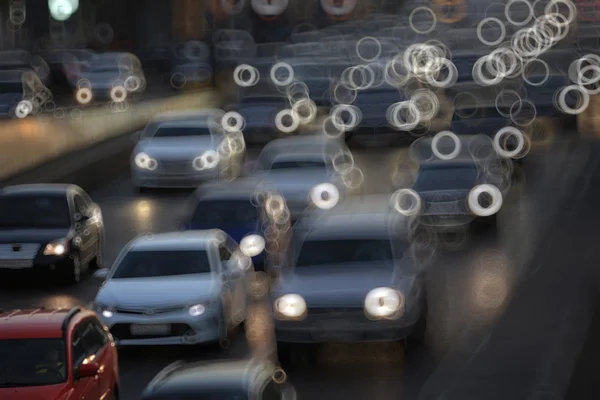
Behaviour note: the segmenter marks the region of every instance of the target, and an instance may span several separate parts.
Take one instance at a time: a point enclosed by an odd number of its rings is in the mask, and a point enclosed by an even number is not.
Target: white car
[[[243,156],[245,146],[242,135],[237,136],[238,140],[231,138],[235,135],[224,136],[221,131],[220,121],[223,111],[216,109],[198,111],[165,113],[158,116],[146,125],[134,149],[131,158],[131,173],[133,185],[140,191],[146,188],[194,188],[206,181],[217,179],[224,168],[232,162],[236,162],[238,156]],[[227,150],[236,147],[234,156],[231,150],[224,158],[223,143],[228,144]],[[235,146],[231,146],[232,142],[236,142]]]
[[[137,237],[124,248],[111,269],[99,269],[94,276],[105,281],[96,297],[94,307],[100,318],[109,328],[119,346],[138,345],[188,345],[226,340],[232,329],[240,325],[245,318],[247,298],[247,280],[252,267],[251,260],[240,253],[237,243],[220,230],[207,230],[169,233]]]

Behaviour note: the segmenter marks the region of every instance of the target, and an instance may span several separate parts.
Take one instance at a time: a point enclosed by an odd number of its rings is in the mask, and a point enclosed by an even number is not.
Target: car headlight
[[[501,191],[495,186],[491,184],[480,184],[472,189],[468,196],[467,200],[470,211],[475,215],[481,217],[487,217],[496,214],[501,208],[503,204],[503,197]]]
[[[340,199],[340,193],[338,189],[334,184],[328,183],[322,183],[312,188],[310,192],[310,199],[313,204],[317,207],[325,210],[330,209],[336,206]]]
[[[194,317],[199,316],[205,313],[206,309],[205,305],[201,304],[197,304],[189,307],[189,314]]]
[[[137,154],[134,159],[135,163],[138,168],[144,169],[151,170],[151,171],[156,169],[158,165],[158,162],[154,159],[145,153],[141,153]]]
[[[421,210],[422,206],[422,202],[421,198],[417,192],[411,189],[404,188],[397,191],[391,196],[390,203],[393,208],[398,212],[403,215],[409,217],[415,216],[419,214]]]
[[[393,289],[385,287],[382,287],[371,290],[367,295],[365,299],[365,312],[367,316],[373,319],[394,319],[398,318],[403,314],[405,301],[402,293]]]
[[[240,245],[240,249],[243,254],[248,257],[254,257],[262,253],[265,248],[265,244],[266,244],[265,240],[262,236],[255,234],[251,234],[246,236],[241,240]]]
[[[68,251],[69,244],[67,240],[65,239],[58,239],[47,244],[44,250],[43,254],[46,255],[54,255],[58,256],[63,255]]]
[[[94,307],[94,311],[99,314],[106,318],[111,318],[114,314],[113,310],[109,307],[108,306],[97,303],[95,303]]]
[[[294,319],[299,320],[304,318],[306,314],[307,310],[306,302],[301,295],[295,294],[287,294],[280,297],[275,301],[274,306],[276,312],[285,319]]]
[[[192,163],[193,168],[198,171],[213,169],[217,167],[220,161],[220,157],[218,153],[214,150],[208,150],[201,155],[195,158]]]

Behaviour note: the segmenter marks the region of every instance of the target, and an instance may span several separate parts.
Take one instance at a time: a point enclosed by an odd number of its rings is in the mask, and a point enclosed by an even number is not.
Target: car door
[[[79,193],[74,193],[73,200],[75,211],[74,219],[76,222],[75,228],[81,241],[79,245],[81,261],[85,263],[91,260],[95,256],[97,245],[97,229],[94,223],[88,214],[90,206]]]
[[[92,329],[89,334],[90,336],[90,340],[97,343],[94,347],[99,347],[99,349],[96,353],[96,361],[99,367],[98,383],[100,394],[100,399],[110,399],[109,395],[113,387],[114,382],[113,375],[113,370],[110,341],[107,333],[102,325],[99,321],[92,319],[90,322]]]
[[[89,326],[89,322],[84,322],[75,328],[72,334],[72,339],[71,343],[72,349],[73,381],[73,395],[69,400],[95,400],[100,398],[100,394],[98,382],[94,377],[79,378],[78,373],[79,367],[94,354],[93,349],[90,349],[88,343],[84,335]]]
[[[243,311],[242,304],[243,299],[241,296],[242,280],[243,274],[234,273],[232,263],[232,252],[225,243],[221,243],[219,246],[219,255],[222,267],[226,277],[226,281],[229,288],[229,299],[231,306],[229,310],[230,314],[226,318],[231,318],[235,315]]]

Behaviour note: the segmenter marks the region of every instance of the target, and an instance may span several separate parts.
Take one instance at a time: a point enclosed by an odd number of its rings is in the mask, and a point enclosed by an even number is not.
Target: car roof
[[[249,391],[254,387],[255,382],[269,379],[272,374],[272,364],[266,361],[260,361],[253,359],[246,359],[242,360],[204,361],[190,363],[178,362],[171,365],[162,370],[147,386],[146,393],[165,394],[173,392],[182,393],[192,392],[199,387],[213,387],[217,389],[231,389],[238,388]]]
[[[67,191],[79,188],[75,185],[70,184],[52,183],[47,184],[27,184],[8,186],[4,187],[0,190],[0,194],[4,195],[23,194],[66,194]]]
[[[65,308],[51,309],[39,308],[37,309],[20,309],[8,311],[0,311],[0,339],[4,340],[11,339],[30,339],[53,338],[62,338],[64,333],[64,326],[65,320],[72,322],[88,316],[95,315],[91,311],[78,308],[69,309]]]
[[[401,233],[406,221],[405,217],[394,211],[390,204],[390,195],[367,195],[344,200],[330,210],[315,210],[305,215],[296,227],[297,230],[307,232],[305,239],[315,240],[326,239],[356,239],[372,237],[377,238],[390,237],[390,224],[396,225],[394,232]]]
[[[129,251],[154,251],[177,250],[206,250],[213,242],[222,240],[219,238],[224,237],[225,233],[217,229],[212,230],[200,230],[173,232],[145,235],[141,235],[132,240],[128,245]]]

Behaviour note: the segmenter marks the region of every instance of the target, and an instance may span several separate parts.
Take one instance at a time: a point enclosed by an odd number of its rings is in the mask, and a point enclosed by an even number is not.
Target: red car
[[[118,398],[120,384],[116,346],[107,328],[92,311],[77,307],[72,309],[43,309],[0,311],[0,400],[96,400],[100,399],[107,400]]]

